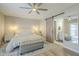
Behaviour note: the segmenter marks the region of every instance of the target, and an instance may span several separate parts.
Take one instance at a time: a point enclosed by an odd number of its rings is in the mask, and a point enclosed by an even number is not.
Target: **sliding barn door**
[[[53,30],[53,26],[54,22],[52,17],[48,19],[46,19],[46,39],[47,41],[52,43],[54,41],[54,37],[53,32],[54,34]]]

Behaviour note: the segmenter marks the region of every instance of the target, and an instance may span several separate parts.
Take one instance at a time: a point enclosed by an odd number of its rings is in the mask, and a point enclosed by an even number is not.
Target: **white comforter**
[[[24,35],[21,35],[17,36],[11,39],[11,40],[8,44],[6,48],[6,52],[9,53],[16,47],[20,45],[21,44],[23,44],[28,43],[26,44],[33,42],[38,42],[42,41],[40,36],[34,35],[30,35],[28,36]]]

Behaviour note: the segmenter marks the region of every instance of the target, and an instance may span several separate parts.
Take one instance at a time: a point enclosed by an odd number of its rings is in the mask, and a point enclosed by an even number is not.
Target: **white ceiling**
[[[45,3],[40,6],[40,7],[45,8],[49,9],[47,10],[49,11],[40,11],[40,15],[39,15],[35,12],[33,12],[30,14],[27,13],[31,10],[27,10],[19,8],[19,7],[24,6],[28,7],[28,5],[27,4],[19,3],[5,3],[1,4],[0,2],[0,12],[4,14],[5,15],[10,16],[14,16],[24,18],[37,19],[43,19],[50,16],[54,15],[61,12],[66,9],[72,6],[72,5],[76,5],[72,3]]]

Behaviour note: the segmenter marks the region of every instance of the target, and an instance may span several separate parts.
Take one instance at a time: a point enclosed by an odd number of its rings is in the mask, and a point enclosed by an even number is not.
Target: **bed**
[[[23,54],[31,52],[36,50],[39,49],[43,48],[44,43],[42,39],[41,40],[41,36],[30,34],[31,35],[22,33],[18,35],[17,35],[11,39],[11,40],[8,44],[6,48],[6,53],[9,55],[14,55],[12,56],[17,55],[23,55]]]

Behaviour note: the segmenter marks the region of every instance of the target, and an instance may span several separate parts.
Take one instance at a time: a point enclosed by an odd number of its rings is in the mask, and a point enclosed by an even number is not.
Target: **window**
[[[70,34],[72,42],[78,44],[78,24],[76,23],[70,23]]]

